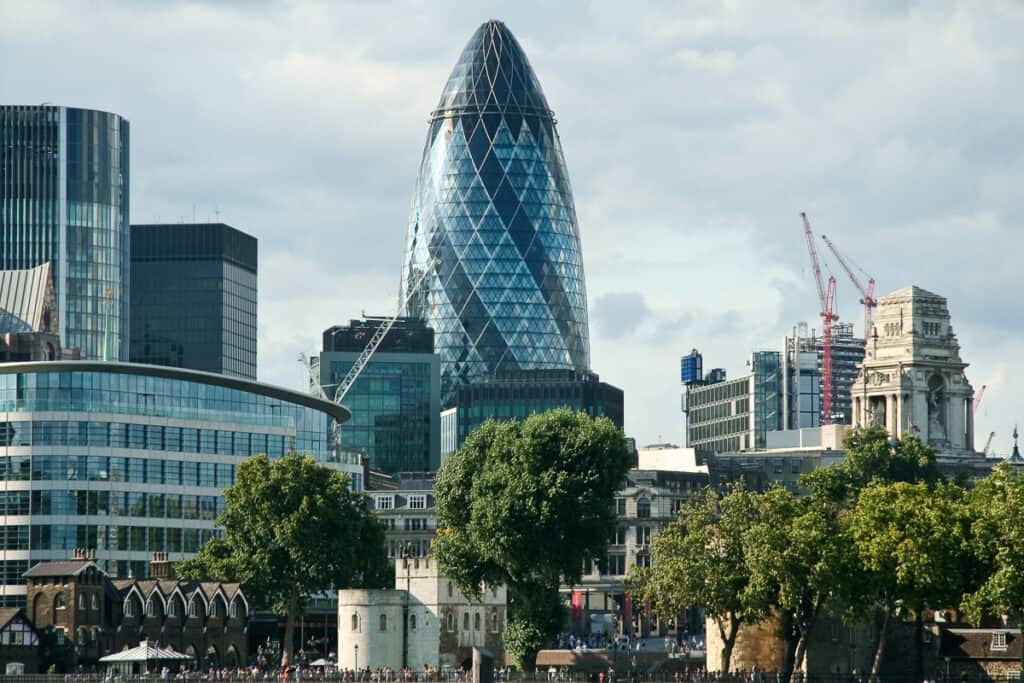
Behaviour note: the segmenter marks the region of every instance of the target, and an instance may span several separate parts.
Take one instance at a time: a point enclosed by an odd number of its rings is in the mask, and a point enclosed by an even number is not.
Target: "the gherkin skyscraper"
[[[488,21],[473,34],[453,70],[430,121],[411,210],[403,271],[403,293],[427,268],[434,267],[433,275],[406,301],[406,313],[424,319],[435,331],[435,347],[442,359],[442,402],[451,404],[458,384],[480,381],[496,373],[543,369],[589,370],[589,339],[585,283],[578,227],[570,184],[553,114],[520,44],[502,22]]]

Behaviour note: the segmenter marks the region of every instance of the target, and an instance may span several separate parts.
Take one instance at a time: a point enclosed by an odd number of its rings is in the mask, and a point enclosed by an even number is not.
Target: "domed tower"
[[[411,209],[402,278],[402,292],[428,267],[436,269],[427,282],[405,302],[405,314],[424,319],[435,331],[435,348],[441,357],[442,403],[450,405],[457,385],[478,381],[496,373],[543,369],[589,370],[589,339],[585,283],[578,226],[569,179],[553,114],[520,44],[502,22],[489,20],[474,33],[455,65],[431,118]]]

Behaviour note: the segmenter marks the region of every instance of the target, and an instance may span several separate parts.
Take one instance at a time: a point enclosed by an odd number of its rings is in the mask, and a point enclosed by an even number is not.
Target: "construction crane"
[[[982,385],[978,393],[975,397],[973,401],[973,413],[976,415],[986,391],[987,385]]]
[[[810,223],[805,212],[801,212],[808,251],[810,255],[814,272],[823,324],[822,345],[822,383],[820,424],[825,425],[832,424],[832,323],[839,318],[834,313],[836,278],[830,275],[826,283],[823,277]]]
[[[983,449],[982,453],[984,456],[988,456],[991,445],[996,434],[993,430],[989,435],[986,442],[985,446]]]
[[[864,307],[864,337],[867,341],[871,335],[873,312],[873,308],[877,306],[877,301],[874,297],[875,280],[858,266],[854,264],[868,280],[865,288],[846,260],[840,253],[834,244],[824,233],[822,237],[836,259],[845,271],[851,281],[860,293],[861,297],[860,302]]]
[[[329,395],[319,381],[319,363],[311,363],[304,353],[300,353],[298,359],[306,370],[310,380],[312,392],[321,398],[340,405],[347,394],[402,313],[405,300],[415,294],[440,263],[439,259],[434,259],[427,263],[426,268],[411,281],[406,291],[400,294],[398,307],[394,315],[387,318],[378,326],[371,338],[342,381],[336,386],[333,395]],[[332,447],[340,444],[340,425],[335,421],[332,433]]]

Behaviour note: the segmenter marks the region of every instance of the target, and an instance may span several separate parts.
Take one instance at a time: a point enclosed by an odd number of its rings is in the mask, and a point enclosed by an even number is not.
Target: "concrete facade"
[[[440,571],[433,557],[407,558],[397,560],[395,588],[387,590],[339,590],[338,615],[339,668],[346,669],[390,667],[396,671],[407,666],[413,670],[469,668],[473,647],[483,647],[494,653],[498,661],[504,661],[503,634],[506,623],[507,592],[504,587],[485,586],[478,601],[469,599]]]

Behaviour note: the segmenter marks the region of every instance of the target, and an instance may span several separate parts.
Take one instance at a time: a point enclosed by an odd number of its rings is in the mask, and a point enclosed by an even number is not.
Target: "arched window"
[[[217,617],[217,602],[215,598],[214,600],[210,605],[209,612],[209,616],[213,617]]]
[[[451,581],[449,581],[447,587],[448,596],[449,598],[453,597],[453,587]]]
[[[90,608],[93,610],[98,610],[99,608],[99,604],[97,595],[93,594],[91,598],[91,603]]]
[[[237,618],[237,611],[236,602],[232,601],[229,607],[229,618]]]
[[[387,631],[387,615],[381,614],[379,617],[379,630],[382,632]]]
[[[450,632],[455,632],[456,628],[455,627],[455,617],[454,613],[450,612],[447,615],[447,630]]]
[[[497,611],[496,609],[492,609],[491,618],[491,629],[492,633],[497,633],[499,630],[499,621]]]
[[[135,617],[134,600],[130,596],[123,602],[123,611],[125,617]]]
[[[409,626],[410,630],[416,630],[417,619],[415,614],[410,614],[409,621]]]
[[[66,609],[66,596],[64,592],[59,592],[54,599],[54,609]]]
[[[360,626],[359,614],[353,613],[351,617],[351,629],[353,632],[357,632],[360,630]]]
[[[650,518],[651,514],[651,510],[650,501],[645,498],[640,498],[637,502],[637,517],[643,519]]]
[[[172,598],[168,605],[167,610],[167,617],[176,617],[176,607],[177,599]]]
[[[463,621],[463,630],[466,631],[470,630],[470,614],[465,611]]]
[[[189,604],[189,609],[188,613],[189,617],[194,617],[192,618],[198,617],[198,607],[197,600],[193,599]]]
[[[146,617],[154,617],[156,613],[154,601],[151,597],[146,604]]]
[[[479,613],[474,613],[474,630],[481,630],[481,617]]]
[[[86,597],[84,594],[80,594],[78,600],[78,608],[84,611],[87,607]]]

